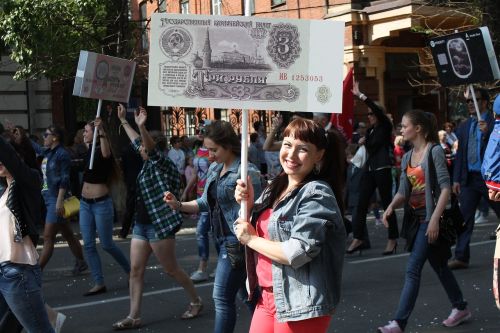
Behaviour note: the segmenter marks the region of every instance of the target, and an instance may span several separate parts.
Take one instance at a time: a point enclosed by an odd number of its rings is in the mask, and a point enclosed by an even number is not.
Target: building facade
[[[52,97],[51,84],[50,80],[45,79],[33,80],[23,80],[17,81],[13,79],[17,66],[8,56],[4,55],[0,57],[0,120],[5,126],[7,121],[14,125],[19,125],[33,133],[37,133],[42,131],[52,123]]]
[[[250,0],[250,11],[252,15],[264,17],[281,18],[331,20],[343,21],[346,25],[344,39],[344,74],[353,66],[355,79],[360,83],[360,88],[366,95],[384,105],[397,123],[405,111],[414,108],[419,108],[435,113],[441,122],[448,118],[448,105],[445,89],[435,89],[436,75],[434,67],[423,51],[427,41],[426,35],[419,32],[423,26],[430,30],[435,27],[443,30],[457,28],[469,23],[467,18],[444,8],[430,5],[431,1],[393,0],[361,1],[357,0],[312,0],[308,1],[288,0]],[[148,32],[147,23],[152,13],[157,12],[200,14],[207,15],[244,15],[244,0],[131,0],[131,19],[143,22],[141,34],[142,52],[146,55],[148,51]],[[219,118],[229,120],[238,131],[241,120],[241,110],[225,110],[170,108],[162,111],[162,130],[167,134],[192,134],[202,118]],[[250,121],[260,120],[269,126],[274,113],[270,111],[252,111]],[[355,102],[355,121],[365,121],[367,110],[363,103]],[[228,54],[227,57],[234,59],[243,57],[239,54]],[[325,36],[325,43],[329,42]]]

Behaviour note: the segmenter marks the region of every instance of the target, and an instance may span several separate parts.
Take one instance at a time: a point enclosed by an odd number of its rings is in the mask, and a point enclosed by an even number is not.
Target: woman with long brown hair
[[[403,333],[416,302],[420,286],[421,274],[424,264],[428,260],[445,290],[452,307],[451,315],[441,323],[445,326],[450,327],[456,326],[471,317],[460,288],[452,272],[448,267],[447,261],[451,255],[450,244],[439,238],[440,230],[440,218],[450,198],[451,191],[445,156],[443,150],[438,144],[436,120],[433,114],[417,110],[408,111],[403,117],[401,133],[406,140],[412,143],[413,148],[403,156],[401,164],[401,175],[399,189],[394,198],[385,211],[383,217],[384,226],[389,227],[389,218],[394,215],[395,208],[405,203],[405,221],[411,221],[412,228],[405,228],[415,232],[402,231],[408,241],[407,247],[411,251],[407,266],[404,285],[402,290],[398,307],[394,318],[385,326],[377,328],[380,333]],[[435,176],[435,184],[430,183]]]
[[[130,263],[112,239],[114,214],[113,203],[110,193],[109,181],[117,178],[113,173],[116,167],[111,150],[110,143],[103,128],[101,119],[97,118],[92,122],[87,123],[84,128],[84,141],[89,147],[85,163],[86,167],[83,176],[83,185],[80,204],[80,228],[84,244],[84,250],[86,258],[91,270],[91,274],[95,284],[84,296],[89,296],[107,292],[102,271],[101,261],[96,248],[96,231],[98,234],[102,248],[112,256],[122,268],[127,275],[126,280],[129,281]],[[98,138],[95,149],[93,168],[89,169],[92,142],[95,129],[98,131]]]

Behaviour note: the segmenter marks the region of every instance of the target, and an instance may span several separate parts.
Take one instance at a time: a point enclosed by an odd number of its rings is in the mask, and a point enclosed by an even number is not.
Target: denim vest
[[[53,149],[43,148],[38,145],[33,145],[37,154],[47,158],[46,173],[46,178],[49,196],[57,197],[60,188],[69,189],[70,181],[71,158],[69,152],[61,145],[59,145]]]
[[[240,206],[235,200],[234,195],[237,180],[240,179],[240,159],[236,158],[227,171],[218,181],[217,194],[217,200],[229,230],[234,234],[233,223],[238,219]],[[209,212],[209,216],[211,217],[211,211],[213,207],[210,207],[208,201],[208,190],[211,184],[216,182],[223,167],[223,164],[212,163],[208,171],[208,175],[203,194],[200,198],[196,200],[199,208],[200,212]],[[250,178],[254,189],[255,197],[259,196],[261,192],[260,172],[258,170],[253,164],[249,163],[248,166],[248,175]]]
[[[273,288],[276,310],[276,316],[279,322],[295,321],[333,314],[340,298],[342,273],[346,241],[346,233],[342,217],[332,190],[327,183],[320,181],[312,181],[288,194],[273,210],[268,226],[269,237],[272,241],[281,242],[282,249],[291,265],[284,265],[273,261],[272,266]],[[254,251],[246,246],[247,271],[250,293],[250,299],[257,286],[257,280]],[[251,221],[254,226],[261,212],[253,212]],[[262,203],[265,192],[255,205]]]

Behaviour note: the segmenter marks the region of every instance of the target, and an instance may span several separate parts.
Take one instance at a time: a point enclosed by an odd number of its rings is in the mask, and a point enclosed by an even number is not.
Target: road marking
[[[350,261],[347,262],[350,264],[358,264],[370,262],[375,262],[389,260],[397,258],[405,257],[410,255],[410,251],[406,253],[400,254],[381,257],[366,259]],[[494,243],[497,242],[494,240],[490,240],[486,241],[482,241],[480,242],[470,243],[471,248],[472,247],[477,246]],[[454,248],[456,247],[452,247],[452,249]]]
[[[55,310],[60,311],[74,309],[87,307],[106,304],[128,300],[130,296],[121,296],[123,297],[118,297],[102,300],[91,302],[80,303],[76,304],[57,307],[54,308]],[[173,292],[180,291],[184,289],[183,287],[176,287],[160,290],[143,293],[143,297]],[[195,284],[196,288],[212,286],[214,282],[206,282],[208,283]]]

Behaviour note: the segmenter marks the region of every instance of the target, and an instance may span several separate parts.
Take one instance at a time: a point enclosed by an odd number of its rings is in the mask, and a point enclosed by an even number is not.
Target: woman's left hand
[[[246,221],[241,218],[240,218],[234,222],[233,226],[236,236],[240,242],[241,244],[246,245],[251,241],[251,239],[258,236],[255,229],[250,223]]]
[[[439,218],[437,218],[431,217],[431,219],[428,225],[428,227],[426,233],[427,238],[428,236],[428,241],[429,243],[433,243],[438,239],[439,233]]]
[[[61,217],[64,216],[64,212],[65,212],[64,208],[64,204],[63,201],[57,200],[56,205],[56,214]]]

